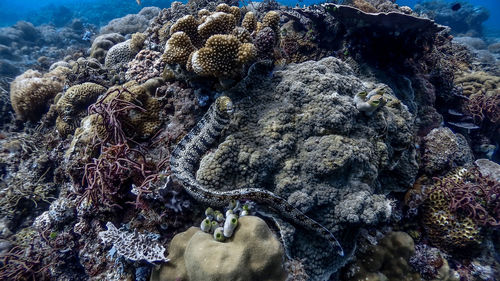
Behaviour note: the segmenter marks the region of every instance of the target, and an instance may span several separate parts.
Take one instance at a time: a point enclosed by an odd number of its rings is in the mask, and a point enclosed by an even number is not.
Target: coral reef
[[[274,73],[273,78],[268,80],[256,77],[258,82],[244,81],[229,94],[234,96],[253,97],[236,102],[234,120],[216,150],[210,152],[202,159],[196,175],[198,181],[206,187],[216,190],[236,190],[242,187],[264,187],[276,194],[329,229],[340,230],[350,223],[374,223],[387,220],[391,213],[391,202],[383,196],[374,194],[377,187],[386,190],[399,190],[403,186],[410,186],[417,169],[411,144],[411,123],[406,122],[412,118],[405,107],[394,99],[368,117],[357,111],[353,99],[356,93],[365,89],[362,81],[352,76],[353,72],[347,65],[334,58],[327,58],[317,62],[309,62],[293,66]],[[309,275],[319,278],[337,270],[342,263],[343,257],[332,262],[328,249],[316,239],[302,238],[305,234],[298,229],[293,244],[289,244],[299,258],[309,258],[312,262],[305,266]],[[356,215],[335,206],[349,207],[355,204]],[[318,244],[303,243],[315,239]],[[343,249],[353,247],[347,241]],[[323,254],[316,255],[320,248]],[[377,135],[377,141],[371,139]]]
[[[139,1],[124,1],[117,10],[102,9],[107,3],[84,4],[89,8],[75,20],[66,7],[46,7],[44,15],[33,15],[33,23],[50,20],[54,23],[38,26],[23,21],[0,30],[0,280],[13,280],[357,280],[498,280],[499,219],[498,110],[498,43],[495,39],[473,37],[481,32],[476,23],[464,21],[468,29],[458,37],[449,35],[453,30],[422,16],[389,0],[350,0],[306,6],[286,7],[273,0],[259,2],[191,0],[186,3],[173,2],[167,10],[151,7],[110,22],[100,30],[85,20],[101,25],[114,13],[141,9]],[[481,21],[485,12],[465,4],[455,13]],[[229,203],[224,213],[206,207],[221,207]]]
[[[169,262],[153,272],[151,277],[151,281],[185,280],[285,280],[286,275],[283,265],[283,248],[264,221],[258,217],[250,216],[240,217],[240,222],[233,236],[224,242],[215,241],[210,235],[193,226],[185,232],[176,235],[169,245]]]

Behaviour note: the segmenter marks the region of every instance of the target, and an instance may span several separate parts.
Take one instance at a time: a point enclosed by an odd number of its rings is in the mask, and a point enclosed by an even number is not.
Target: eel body
[[[252,188],[244,188],[228,191],[220,191],[210,190],[199,183],[196,179],[196,172],[197,166],[201,159],[214,143],[229,123],[233,110],[233,105],[231,99],[225,96],[221,96],[214,102],[203,117],[187,135],[181,140],[172,153],[170,161],[171,170],[173,178],[183,185],[184,189],[196,200],[213,207],[221,207],[225,206],[232,200],[249,200],[266,205],[277,212],[281,216],[289,220],[293,223],[314,231],[329,241],[332,246],[337,253],[342,256],[344,255],[342,247],[333,234],[326,228],[291,205],[284,199],[269,191],[264,189]]]

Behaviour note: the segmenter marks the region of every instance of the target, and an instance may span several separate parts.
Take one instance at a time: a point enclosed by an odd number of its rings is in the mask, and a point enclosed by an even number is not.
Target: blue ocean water
[[[61,24],[66,20],[70,18],[81,18],[91,23],[98,25],[102,25],[114,18],[120,17],[130,13],[137,13],[143,6],[157,6],[161,8],[169,7],[172,1],[162,0],[143,0],[141,6],[137,5],[136,1],[132,0],[47,0],[24,0],[16,1],[0,0],[0,26],[8,26],[13,24],[19,20],[26,20],[36,24],[34,25],[45,23]],[[486,33],[500,33],[500,0],[470,0],[466,1],[448,0],[443,0],[451,4],[460,2],[485,7],[490,13],[490,17],[484,24]],[[324,2],[333,2],[335,1],[313,0],[305,0],[301,1],[293,0],[281,0],[280,3],[291,6],[300,5],[309,5]],[[409,6],[413,8],[415,4],[423,2],[425,0],[396,0],[396,4]]]

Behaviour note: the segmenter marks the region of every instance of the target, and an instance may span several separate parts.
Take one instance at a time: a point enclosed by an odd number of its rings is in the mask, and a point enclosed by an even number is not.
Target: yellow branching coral
[[[220,4],[216,7],[216,12],[223,12],[228,14],[232,14],[235,17],[236,23],[240,23],[239,22],[241,18],[241,12],[239,8],[239,7],[234,6],[230,6],[224,3]]]
[[[189,56],[192,52],[196,50],[195,46],[192,43],[188,35],[181,31],[177,31],[179,32],[174,33],[167,42],[165,47],[165,51],[163,55],[163,59],[166,63],[173,64],[178,64],[185,65],[187,61]]]
[[[242,22],[241,26],[249,31],[250,33],[256,30],[257,26],[257,19],[254,13],[252,12],[247,12],[244,17]]]
[[[240,69],[241,65],[251,60],[255,55],[255,50],[253,44],[246,43],[242,45],[234,35],[214,35],[208,39],[205,47],[195,52],[192,56],[191,63],[193,71],[202,76],[227,77],[234,76],[236,70]]]
[[[184,32],[189,37],[191,41],[195,46],[199,46],[202,44],[198,34],[198,27],[199,23],[194,16],[190,15],[186,15],[178,20],[170,27],[170,34],[172,35],[177,32],[180,31]]]
[[[250,32],[246,29],[242,27],[237,27],[232,31],[232,35],[236,36],[240,42],[245,43],[250,43],[252,42],[252,38]]]
[[[279,29],[279,25],[280,17],[278,12],[274,11],[269,11],[271,12],[266,13],[262,21],[262,28],[266,27],[270,27],[275,33],[276,34],[280,34],[278,33]]]
[[[209,16],[208,16],[204,22],[198,26],[198,34],[203,38],[208,38],[213,35],[218,34],[226,34],[230,33],[236,27],[236,22],[235,18],[232,14],[228,14],[223,12],[217,12]]]

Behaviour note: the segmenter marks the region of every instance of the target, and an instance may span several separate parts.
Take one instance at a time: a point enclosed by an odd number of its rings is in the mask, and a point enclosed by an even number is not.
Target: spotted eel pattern
[[[229,124],[233,109],[233,105],[231,99],[226,96],[221,96],[213,103],[207,112],[191,131],[181,140],[172,153],[170,161],[172,175],[175,180],[182,184],[186,191],[196,200],[214,207],[222,207],[228,204],[232,200],[249,200],[266,205],[277,212],[282,216],[288,219],[293,223],[314,231],[329,241],[339,255],[344,256],[343,249],[333,234],[326,228],[291,205],[285,200],[269,191],[263,189],[253,188],[245,188],[228,191],[219,191],[209,190],[198,182],[195,176],[197,166],[202,157],[221,134],[224,128]]]

